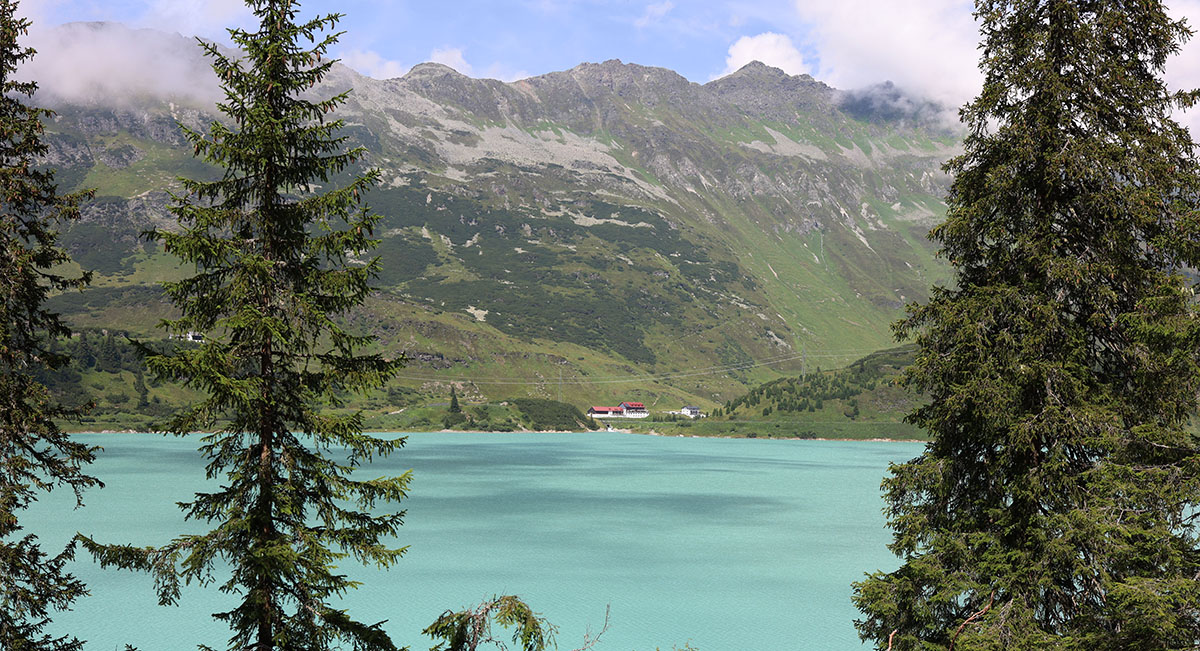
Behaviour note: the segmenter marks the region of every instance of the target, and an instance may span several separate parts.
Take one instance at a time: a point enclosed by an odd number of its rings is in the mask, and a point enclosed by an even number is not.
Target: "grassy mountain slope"
[[[381,349],[413,360],[397,386],[433,399],[453,385],[482,399],[551,398],[582,406],[630,399],[675,408],[686,402],[715,408],[758,384],[799,372],[804,361],[833,367],[889,344],[888,327],[904,302],[922,298],[929,284],[946,277],[924,235],[944,209],[939,199],[947,186],[939,165],[956,150],[956,139],[925,113],[884,111],[859,97],[758,64],[702,86],[669,71],[608,61],[511,83],[467,78],[442,65],[422,64],[400,79],[374,81],[339,67],[317,94],[354,90],[344,113],[349,141],[366,146],[386,181],[368,197],[382,220],[380,292],[350,320],[377,336]],[[187,273],[138,235],[151,225],[171,223],[166,207],[175,176],[210,177],[218,172],[191,158],[175,122],[201,128],[214,117],[201,102],[171,97],[52,103],[60,114],[47,126],[52,150],[45,163],[57,169],[64,187],[97,187],[99,196],[64,240],[81,265],[97,272],[94,288],[54,302],[77,327],[119,329],[145,337],[163,337],[154,325],[170,311],[154,283]],[[179,37],[179,57],[196,57],[195,47]],[[53,80],[42,82],[53,99]]]

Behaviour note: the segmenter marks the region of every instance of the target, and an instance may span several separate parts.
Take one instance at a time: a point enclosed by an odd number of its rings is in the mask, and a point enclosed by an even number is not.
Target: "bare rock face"
[[[125,168],[145,157],[145,152],[135,146],[127,144],[102,150],[99,157],[99,161],[111,168],[118,169]]]
[[[780,70],[755,61],[733,73],[707,83],[705,88],[719,97],[751,114],[786,121],[793,118],[797,111],[829,113],[833,107],[837,91],[808,75],[790,76]]]
[[[95,161],[87,138],[63,134],[52,133],[43,138],[43,142],[48,148],[47,153],[38,160],[38,164],[51,168],[57,169],[79,167],[90,167]]]
[[[170,198],[166,192],[150,192],[132,198],[104,197],[99,200],[86,202],[81,205],[81,222],[112,228],[126,230],[140,238],[142,231],[155,227],[172,227],[176,221],[168,209]]]
[[[74,110],[64,116],[71,120],[81,134],[91,137],[112,136],[122,132],[134,138],[166,144],[180,146],[186,142],[180,129],[180,122],[172,114],[151,110],[115,110],[102,108],[87,110]],[[202,118],[199,110],[184,111],[183,122],[194,128],[201,127],[209,121]],[[178,110],[171,112],[178,114]]]

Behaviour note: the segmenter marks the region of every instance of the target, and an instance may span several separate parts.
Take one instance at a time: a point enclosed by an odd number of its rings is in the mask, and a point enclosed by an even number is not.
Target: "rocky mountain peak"
[[[797,109],[823,108],[828,106],[836,93],[834,89],[806,74],[793,76],[778,68],[772,67],[757,61],[753,61],[731,74],[707,83],[704,87],[722,98],[750,112],[771,115],[778,118],[790,118]]]
[[[781,69],[773,66],[770,66],[758,60],[754,60],[746,64],[736,71],[721,78],[751,78],[768,80],[773,81],[780,81],[792,77]],[[799,77],[811,80],[812,78],[808,74],[799,75]]]
[[[618,92],[637,89],[641,92],[684,88],[694,85],[681,75],[670,69],[623,62],[618,59],[612,59],[599,63],[582,63],[567,72],[578,82],[585,85],[603,86]]]
[[[400,79],[413,81],[430,79],[453,78],[457,77],[468,78],[453,68],[443,64],[432,62],[425,62],[415,66],[405,75]]]

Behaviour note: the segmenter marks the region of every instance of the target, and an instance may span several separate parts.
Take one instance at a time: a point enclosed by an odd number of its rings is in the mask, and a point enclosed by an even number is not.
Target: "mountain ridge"
[[[626,397],[716,405],[818,358],[834,366],[890,344],[889,325],[905,302],[923,297],[930,283],[947,277],[924,233],[942,213],[947,180],[940,164],[958,150],[957,137],[940,123],[882,110],[892,106],[926,107],[886,88],[878,104],[842,110],[851,95],[806,76],[792,76],[758,62],[702,85],[668,70],[611,60],[506,83],[468,77],[440,64],[421,64],[399,79],[373,80],[338,64],[315,95],[354,90],[338,116],[347,122],[343,134],[369,151],[364,163],[382,170],[383,182],[367,198],[382,218],[380,290],[369,306],[349,319],[377,336],[382,351],[407,354],[415,361],[404,385],[433,395],[453,383],[468,384],[487,398],[563,396],[587,405]],[[151,225],[170,224],[166,207],[178,173],[201,178],[218,172],[191,158],[175,123],[202,130],[217,115],[192,101],[140,96],[129,102],[54,101],[58,116],[47,125],[48,165],[57,168],[63,188],[97,187],[99,196],[64,240],[76,256],[100,271],[92,299],[60,302],[77,327],[119,328],[150,337],[168,305],[138,299],[135,311],[121,297],[186,272],[136,235]],[[55,97],[54,80],[43,79],[46,97]],[[186,38],[166,39],[182,48]]]

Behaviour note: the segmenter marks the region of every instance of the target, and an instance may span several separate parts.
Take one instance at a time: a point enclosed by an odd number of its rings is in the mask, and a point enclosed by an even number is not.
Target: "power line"
[[[767,365],[781,363],[795,358],[794,354],[789,353],[756,361],[750,361],[727,365],[717,365],[667,373],[643,375],[636,376],[637,381],[673,376],[678,373],[686,373],[691,374],[713,372],[722,372],[728,370],[734,370],[738,367],[749,364]],[[563,382],[574,383],[592,383],[614,381],[630,381],[631,375],[627,374],[622,375],[600,376],[593,376],[586,378],[577,378]],[[507,382],[514,381],[532,384],[542,384],[550,381],[545,379],[537,380],[503,380]],[[399,376],[412,379],[445,380],[443,377]],[[462,378],[453,381],[469,382],[474,380]],[[488,382],[488,380],[480,380],[480,382]]]

